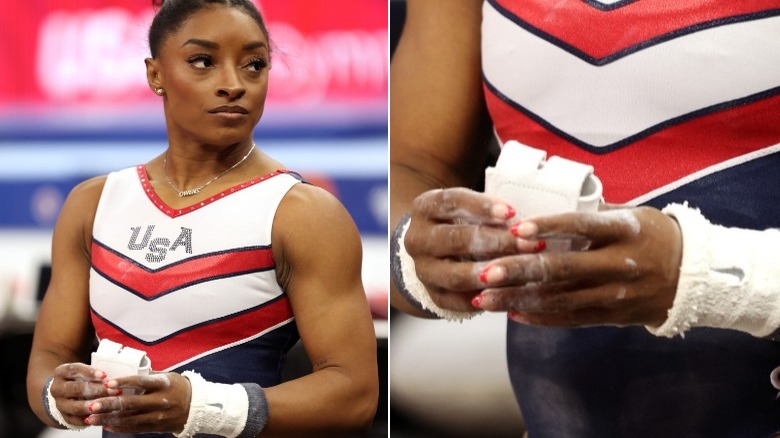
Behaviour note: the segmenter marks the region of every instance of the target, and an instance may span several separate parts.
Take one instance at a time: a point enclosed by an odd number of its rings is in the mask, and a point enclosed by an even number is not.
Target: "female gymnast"
[[[53,277],[42,304],[29,363],[27,385],[31,407],[45,423],[57,427],[103,426],[105,438],[125,434],[165,433],[184,437],[207,435],[237,437],[345,434],[371,424],[379,397],[375,337],[361,279],[361,243],[356,227],[343,206],[327,192],[303,181],[253,143],[253,130],[263,113],[271,64],[271,46],[264,20],[250,0],[166,0],[161,4],[148,32],[151,57],[145,60],[150,89],[163,100],[168,136],[168,150],[148,163],[85,181],[74,188],[64,205],[54,231],[52,255]],[[147,375],[112,376],[88,363],[95,336],[147,353],[153,371]],[[288,350],[300,338],[312,363],[313,373],[281,384],[280,371]]]

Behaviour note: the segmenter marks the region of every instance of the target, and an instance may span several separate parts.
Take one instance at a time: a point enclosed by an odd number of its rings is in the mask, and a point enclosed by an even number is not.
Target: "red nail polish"
[[[516,237],[519,237],[518,232],[518,228],[521,223],[522,222],[518,222],[511,226],[509,230],[511,234],[512,234]]]
[[[91,417],[87,417],[84,419],[84,423],[87,424],[91,424]]]
[[[122,389],[117,389],[117,394],[116,394],[117,396],[122,395]]]
[[[108,387],[108,381],[106,381],[105,383],[104,381],[104,385],[107,389]]]
[[[547,247],[546,241],[544,240],[540,240],[536,242],[538,243],[537,244],[535,249],[537,253],[538,252],[544,251]]]
[[[479,275],[479,280],[483,283],[487,284],[488,282],[487,274],[490,269],[489,265],[488,267],[483,268]]]
[[[516,215],[516,211],[515,210],[512,206],[508,205],[507,206],[507,210],[505,215],[505,219],[508,219],[513,217]]]
[[[481,307],[481,303],[483,299],[484,298],[480,295],[476,295],[471,301],[472,306],[476,308],[480,308]]]
[[[92,404],[91,403],[88,407],[88,409],[91,413],[93,409]]]

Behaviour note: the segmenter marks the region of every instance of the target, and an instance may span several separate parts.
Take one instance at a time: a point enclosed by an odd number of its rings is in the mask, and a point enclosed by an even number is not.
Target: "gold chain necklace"
[[[255,144],[253,143],[250,149],[241,159],[229,168],[199,187],[185,190],[181,190],[172,182],[167,173],[167,158],[168,150],[164,157],[164,175],[168,184],[177,192],[179,197],[193,196],[199,193],[210,184],[224,175],[237,167],[246,160],[255,148]]]

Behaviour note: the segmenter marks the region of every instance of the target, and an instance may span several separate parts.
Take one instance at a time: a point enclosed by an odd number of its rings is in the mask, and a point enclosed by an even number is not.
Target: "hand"
[[[89,401],[110,394],[103,380],[107,376],[104,372],[82,363],[67,363],[57,367],[54,372],[54,377],[50,389],[51,393],[55,400],[56,406],[67,423],[76,426],[83,425],[85,419],[90,413],[88,409]]]
[[[674,220],[654,208],[643,207],[632,209],[620,209],[594,213],[572,213],[528,219],[512,227],[512,232],[520,238],[581,238],[590,244],[585,251],[545,252],[540,254],[509,256],[487,263],[481,274],[487,288],[473,303],[484,310],[510,311],[510,318],[519,322],[548,326],[627,325],[633,324],[660,325],[666,318],[668,309],[672,306],[676,290],[682,254],[682,242],[679,227]]]
[[[121,390],[118,395],[95,400],[88,407],[91,414],[85,422],[91,425],[102,425],[109,431],[120,433],[161,432],[177,433],[182,431],[188,418],[191,393],[190,382],[178,373],[157,373],[146,376],[128,376],[107,381],[107,388]]]
[[[538,249],[536,242],[517,239],[508,232],[509,221],[516,213],[509,205],[497,198],[463,188],[452,188],[425,192],[416,198],[412,206],[412,219],[404,241],[405,248],[414,260],[417,275],[428,291],[433,301],[440,307],[458,311],[475,311],[470,300],[486,286],[478,280],[478,274],[484,265],[481,261]]]

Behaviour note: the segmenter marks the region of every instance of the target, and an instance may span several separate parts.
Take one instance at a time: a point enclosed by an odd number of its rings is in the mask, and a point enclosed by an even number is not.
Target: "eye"
[[[201,54],[197,54],[199,55],[194,55],[187,59],[187,62],[191,65],[196,68],[205,68],[212,67],[214,64],[212,59],[209,55]]]
[[[255,58],[250,61],[246,66],[247,67],[251,70],[255,72],[259,72],[260,71],[268,66],[268,62],[266,59],[262,58]]]

